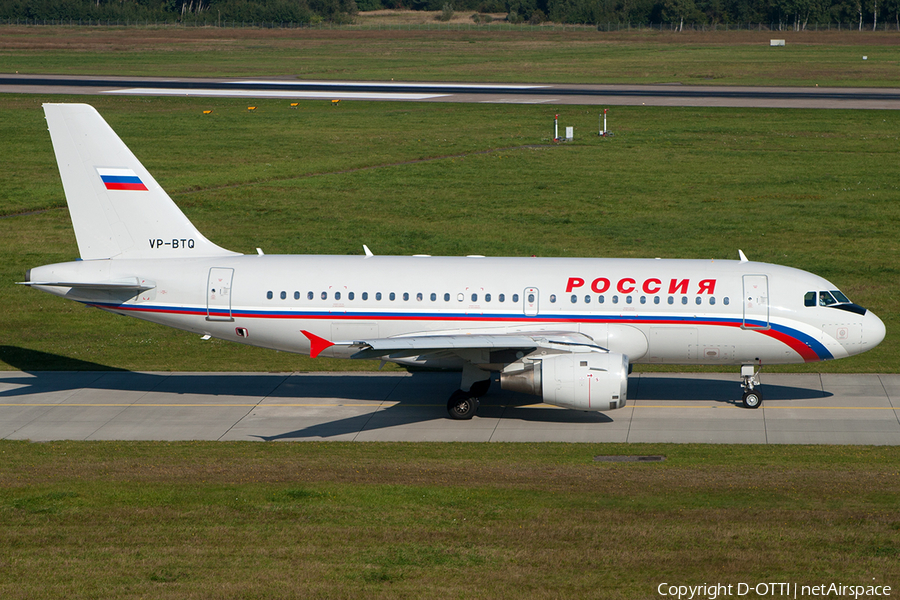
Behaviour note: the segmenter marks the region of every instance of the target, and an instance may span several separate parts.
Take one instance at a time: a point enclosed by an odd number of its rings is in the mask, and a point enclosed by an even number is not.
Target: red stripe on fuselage
[[[694,320],[664,319],[613,319],[609,320],[566,318],[543,319],[539,317],[530,318],[525,316],[505,317],[486,316],[482,313],[459,316],[432,316],[384,315],[376,316],[342,312],[336,313],[311,315],[281,314],[244,314],[234,311],[232,316],[240,318],[337,320],[349,320],[358,319],[388,321],[455,322],[462,321],[499,322],[587,323],[665,325],[684,325],[711,326],[741,328],[741,322],[702,321]],[[773,329],[751,329],[761,334],[772,338],[788,346],[807,362],[818,362],[822,359],[810,346],[786,333]],[[114,310],[171,314],[198,315],[206,314],[206,311],[165,309],[123,305],[112,307],[90,304],[92,306]]]

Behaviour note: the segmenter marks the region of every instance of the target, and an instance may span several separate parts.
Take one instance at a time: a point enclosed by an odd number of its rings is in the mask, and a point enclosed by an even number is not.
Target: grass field
[[[900,451],[896,448],[812,447],[744,447],[696,445],[453,444],[49,443],[0,442],[0,594],[4,599],[81,598],[561,598],[643,599],[655,597],[658,584],[686,585],[782,582],[896,586],[900,581]],[[595,462],[595,455],[664,455],[663,463]]]
[[[279,101],[259,101],[252,115],[243,100],[4,96],[0,103],[0,369],[287,370],[370,368],[377,365],[311,359],[222,343],[99,312],[16,285],[29,267],[78,257],[40,102],[89,101],[102,113],[199,228],[215,242],[243,252],[360,253],[363,242],[379,253],[734,258],[742,247],[750,257],[818,272],[885,319],[889,335],[878,349],[852,359],[797,369],[898,372],[898,136],[900,116],[893,112],[742,109],[615,108],[610,113],[614,139],[596,138],[597,109],[584,107],[302,102],[296,111]],[[498,444],[30,443],[0,441],[0,598],[562,598],[642,599],[658,597],[657,586],[781,582],[900,586],[900,453],[897,448],[653,445]],[[829,38],[788,35],[787,52],[771,53],[758,38],[563,35],[352,35],[339,32],[242,32],[13,28],[0,30],[0,72],[268,76],[327,78],[527,81],[781,83],[897,86],[899,52],[892,36]],[[577,130],[574,144],[551,145],[552,114]],[[595,455],[665,455],[656,463],[595,463]]]
[[[887,323],[888,337],[876,350],[848,360],[790,368],[820,371],[897,372],[898,274],[898,116],[896,112],[622,107],[611,110],[612,139],[597,138],[597,109],[580,107],[350,102],[303,102],[294,110],[284,101],[258,101],[256,113],[247,113],[245,100],[102,98],[89,98],[202,231],[216,243],[241,252],[358,254],[364,243],[380,254],[669,257],[733,259],[740,247],[750,258],[807,269],[833,281],[853,300],[875,311]],[[110,315],[18,286],[27,268],[78,257],[38,96],[0,97],[0,187],[4,195],[0,225],[0,322],[6,334],[0,361],[7,368],[122,368],[148,370],[270,370],[370,368],[376,364],[311,359],[221,343]],[[574,144],[550,144],[554,113],[577,130]]]
[[[701,85],[900,86],[900,46],[897,32],[722,32],[688,33],[571,31],[567,32],[264,30],[55,27],[0,27],[0,73],[250,77],[417,81],[608,83],[676,83]],[[768,47],[772,36],[787,39],[784,48]]]

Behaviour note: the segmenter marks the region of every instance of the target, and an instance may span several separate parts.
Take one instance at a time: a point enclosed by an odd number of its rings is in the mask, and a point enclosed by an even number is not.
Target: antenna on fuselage
[[[374,255],[368,247],[367,245],[363,244],[363,247],[366,257],[369,257],[374,256]]]
[[[748,262],[748,260],[743,251],[739,249],[739,252],[740,262],[745,263],[743,262]]]

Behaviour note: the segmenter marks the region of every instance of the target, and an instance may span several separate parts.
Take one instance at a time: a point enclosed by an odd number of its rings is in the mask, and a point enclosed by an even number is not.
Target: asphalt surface
[[[0,439],[61,440],[225,440],[286,441],[319,440],[367,441],[676,442],[771,444],[900,444],[900,375],[763,374],[764,406],[754,410],[742,408],[737,374],[632,374],[627,407],[606,413],[572,411],[536,403],[534,397],[501,391],[495,383],[472,421],[453,421],[446,417],[445,402],[458,384],[458,373],[149,373],[109,371],[105,372],[0,372]]]
[[[0,76],[0,93],[172,96],[353,100],[429,101],[446,102],[576,105],[619,105],[862,109],[900,109],[900,90],[889,88],[761,87],[721,86],[643,85],[484,84],[389,82],[360,82],[184,78],[91,77],[87,76],[37,76],[6,74]]]

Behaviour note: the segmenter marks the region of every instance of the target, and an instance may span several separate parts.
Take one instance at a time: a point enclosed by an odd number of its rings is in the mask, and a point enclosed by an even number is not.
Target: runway
[[[634,374],[630,377],[628,406],[608,413],[586,413],[537,404],[534,397],[501,391],[495,383],[472,421],[453,421],[446,417],[445,400],[459,383],[457,373],[156,373],[107,371],[103,372],[0,372],[0,439],[35,440],[219,440],[290,441],[321,440],[361,441],[600,442],[640,443],[644,442],[772,444],[900,444],[900,375],[868,374],[763,374],[764,405],[755,411],[741,407],[737,374]]]
[[[348,100],[371,100],[572,105],[615,105],[864,109],[900,109],[900,89],[886,88],[693,86],[671,85],[502,84],[494,83],[481,84],[422,82],[369,82],[230,79],[191,78],[58,76],[5,74],[0,76],[0,93],[221,97]]]

